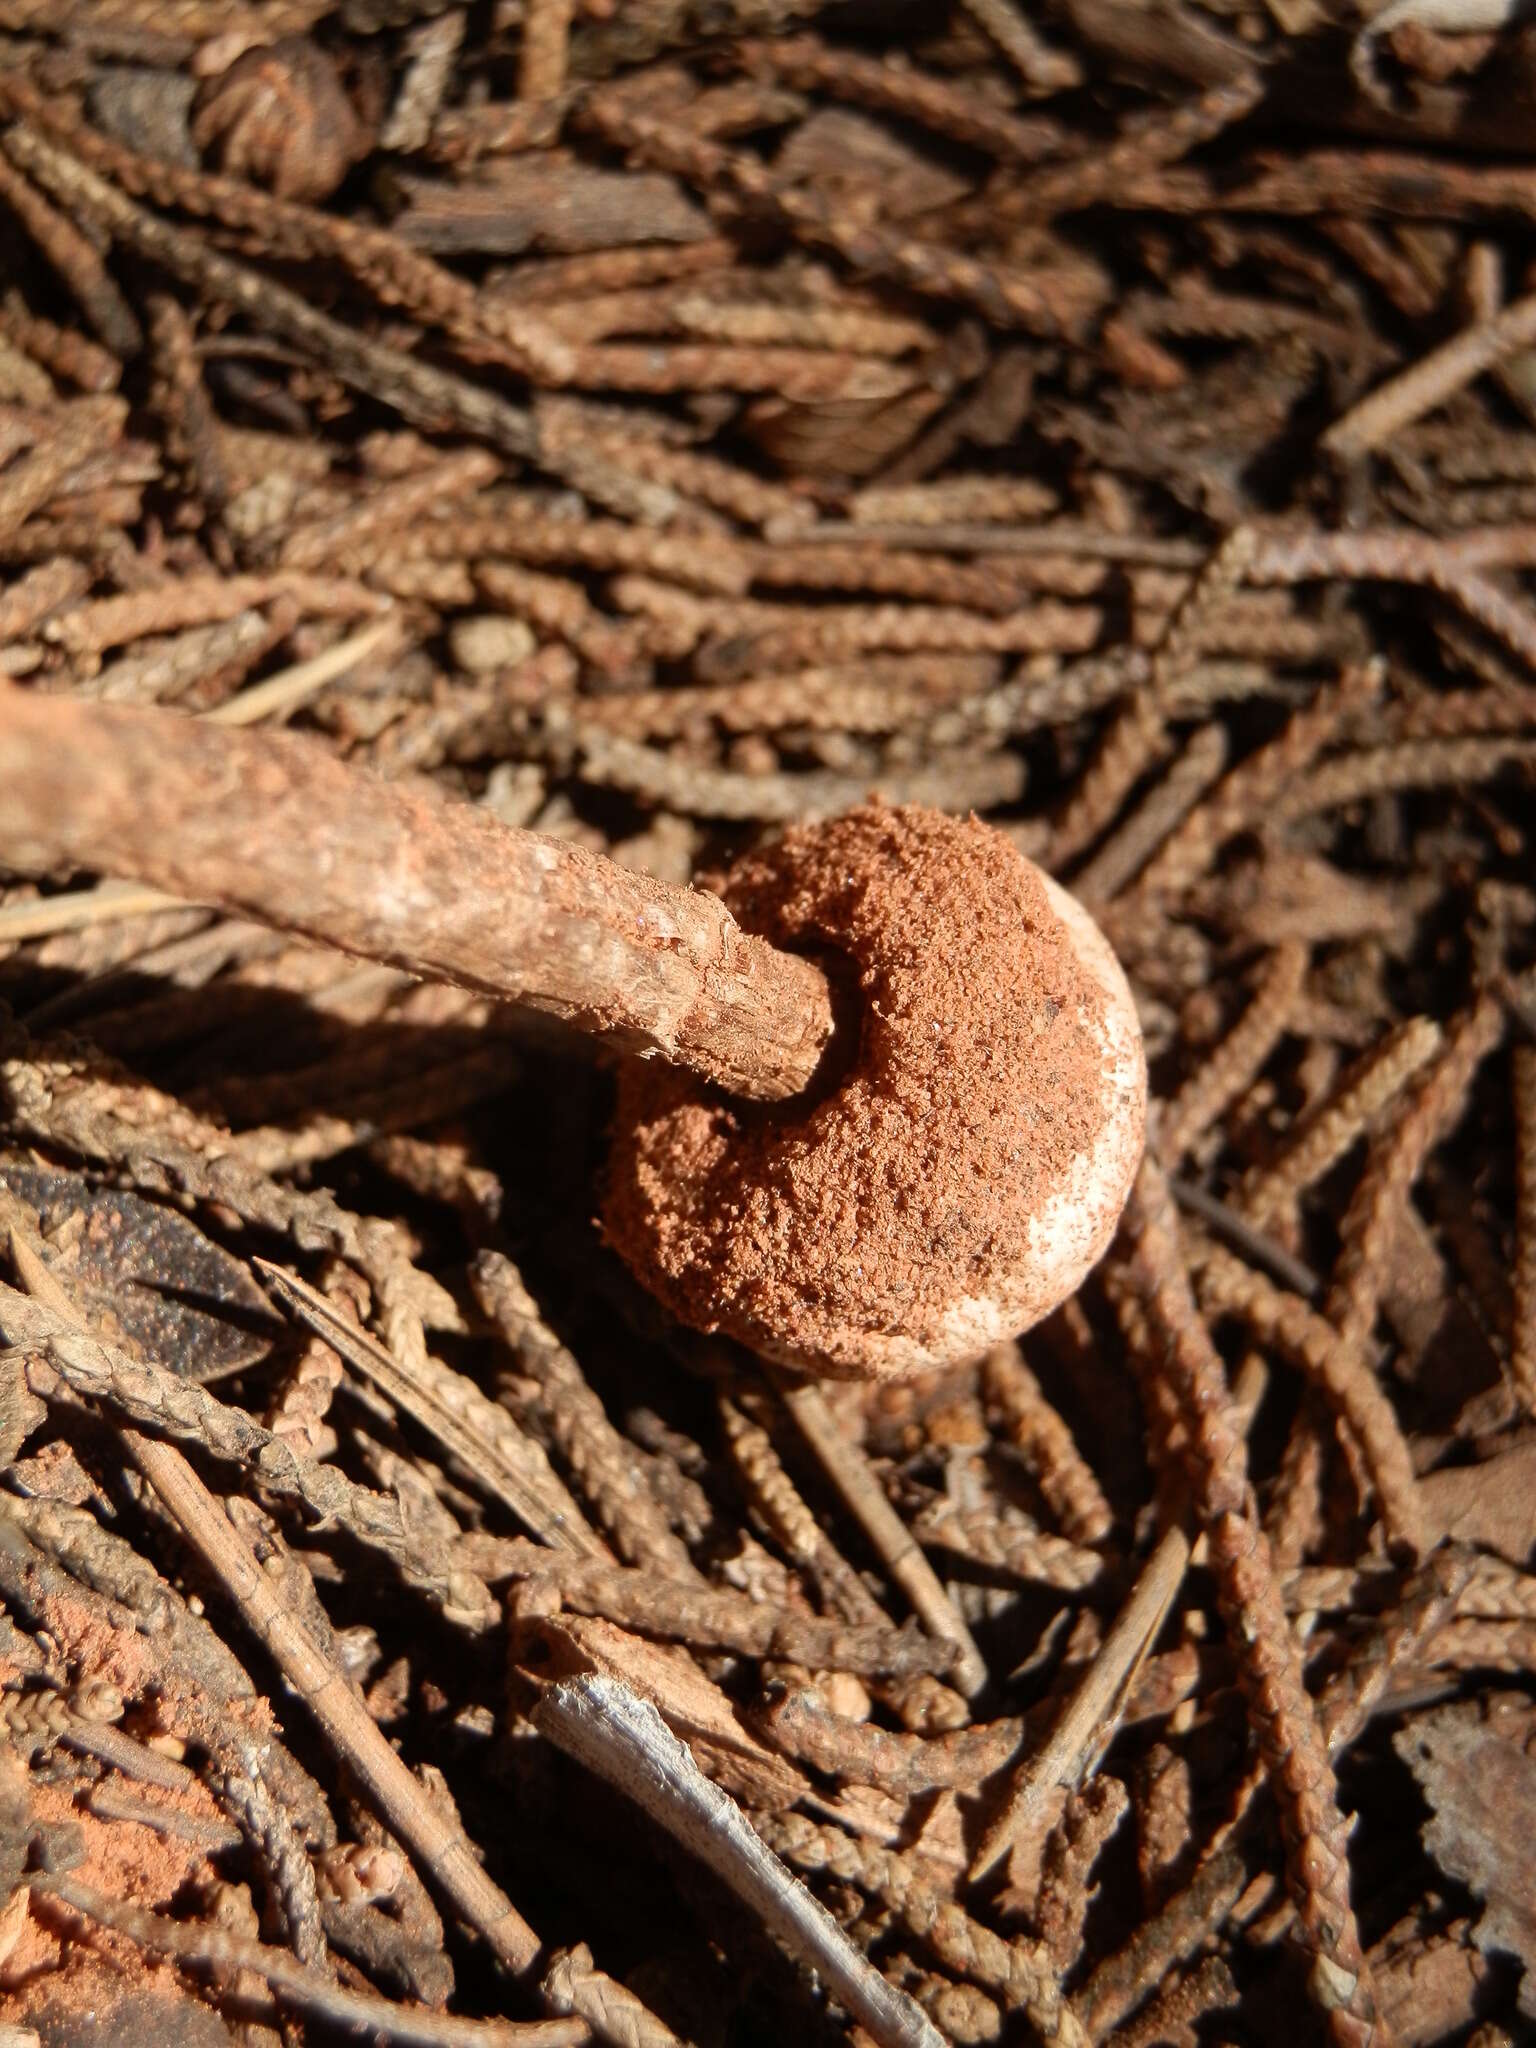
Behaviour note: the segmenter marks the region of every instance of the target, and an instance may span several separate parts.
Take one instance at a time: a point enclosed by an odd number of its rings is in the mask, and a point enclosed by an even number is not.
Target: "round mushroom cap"
[[[814,1083],[800,1098],[761,1106],[731,1100],[681,1069],[631,1061],[620,1080],[603,1213],[605,1233],[635,1273],[686,1325],[733,1336],[765,1355],[822,1375],[882,1379],[956,1362],[1032,1325],[1072,1294],[1109,1244],[1143,1150],[1146,1068],[1134,1003],[1111,949],[1087,913],[991,826],[922,809],[869,806],[833,821],[799,828],[735,865],[721,894],[742,925],[784,948],[816,956],[851,998]]]

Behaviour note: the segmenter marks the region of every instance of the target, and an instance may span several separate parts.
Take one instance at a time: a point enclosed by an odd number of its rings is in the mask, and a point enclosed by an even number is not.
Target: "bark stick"
[[[550,1012],[625,1049],[685,1063],[730,1091],[760,1099],[786,1098],[806,1085],[833,1027],[829,992],[820,969],[744,933],[714,895],[662,885],[575,845],[504,826],[479,810],[357,772],[299,734],[222,730],[174,713],[92,705],[0,686],[0,863],[33,874],[86,869],[150,884],[416,973]]]

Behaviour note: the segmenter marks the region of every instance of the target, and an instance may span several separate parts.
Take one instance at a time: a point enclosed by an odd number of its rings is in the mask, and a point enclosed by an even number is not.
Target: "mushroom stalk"
[[[663,885],[578,846],[503,825],[479,809],[358,772],[299,734],[221,729],[175,713],[94,705],[0,685],[0,863],[30,874],[87,869],[148,884],[435,979],[549,1012],[628,1051],[660,1055],[739,1095],[768,1101],[793,1096],[807,1084],[834,1026],[826,977],[811,963],[743,932],[717,896]]]

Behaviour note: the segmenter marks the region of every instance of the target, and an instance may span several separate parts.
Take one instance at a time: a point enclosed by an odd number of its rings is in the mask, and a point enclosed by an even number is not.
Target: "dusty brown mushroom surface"
[[[726,1100],[676,1072],[634,1062],[621,1084],[604,1218],[609,1237],[641,1279],[691,1326],[724,1330],[779,1358],[857,1377],[914,1369],[978,1348],[1005,1326],[1024,1327],[1060,1299],[1063,1273],[1082,1274],[1107,1242],[1135,1161],[1145,1086],[1138,1041],[1101,967],[1060,912],[1066,900],[993,828],[921,809],[868,806],[829,824],[799,829],[736,865],[723,892],[742,925],[781,946],[843,956],[858,977],[858,1046],[841,1081],[799,1110],[780,1103],[766,1116]]]

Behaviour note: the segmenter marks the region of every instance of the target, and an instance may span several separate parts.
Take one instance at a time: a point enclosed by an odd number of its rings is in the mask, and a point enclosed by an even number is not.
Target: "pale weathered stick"
[[[481,810],[362,775],[298,734],[222,731],[175,713],[85,703],[0,687],[0,863],[31,873],[87,868],[165,889],[436,979],[553,1013],[626,1049],[684,1062],[731,1091],[767,1100],[793,1095],[807,1083],[833,1027],[828,985],[818,968],[742,932],[717,897],[662,885],[575,845],[506,827]]]
[[[882,2048],[943,2048],[942,2037],[908,1995],[889,1984],[857,1950],[827,1912],[757,1836],[733,1801],[706,1777],[651,1704],[615,1680],[589,1675],[553,1686],[541,1696],[533,1718],[542,1732],[579,1762],[624,1793],[720,1877],[789,1949],[819,1972],[827,1987]]]
[[[984,1875],[1013,1845],[1054,1786],[1076,1786],[1094,1749],[1107,1746],[1108,1735],[1116,1727],[1129,1690],[1181,1585],[1192,1549],[1188,1538],[1180,1528],[1167,1529],[1043,1749],[1030,1758],[1011,1788],[1006,1806],[990,1827],[970,1869],[972,1881]]]

